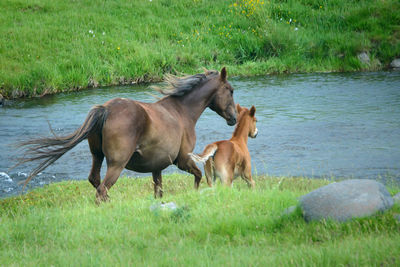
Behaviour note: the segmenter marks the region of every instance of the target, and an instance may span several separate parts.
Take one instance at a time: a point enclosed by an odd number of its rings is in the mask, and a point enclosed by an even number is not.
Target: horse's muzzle
[[[227,124],[230,126],[231,126],[235,125],[237,121],[236,118],[237,117],[231,117],[227,120]]]

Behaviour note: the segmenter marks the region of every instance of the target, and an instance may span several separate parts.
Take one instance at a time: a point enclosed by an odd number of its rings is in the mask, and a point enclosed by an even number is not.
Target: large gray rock
[[[393,197],[394,203],[399,203],[400,205],[400,193],[398,193],[394,196]]]
[[[333,219],[342,222],[353,218],[369,216],[381,211],[386,210],[393,206],[393,200],[390,194],[382,184],[373,180],[361,179],[353,179],[327,185],[311,192],[300,199],[300,205],[303,211],[303,216],[306,221],[326,219]]]

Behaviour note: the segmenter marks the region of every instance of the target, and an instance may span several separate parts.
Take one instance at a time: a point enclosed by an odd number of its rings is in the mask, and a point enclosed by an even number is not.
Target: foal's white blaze
[[[258,129],[256,128],[253,134],[253,138],[255,138],[256,137],[258,133]]]

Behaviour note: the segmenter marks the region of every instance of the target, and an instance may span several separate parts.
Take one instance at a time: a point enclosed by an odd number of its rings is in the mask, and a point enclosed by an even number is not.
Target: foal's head
[[[227,122],[227,124],[231,126],[236,124],[236,116],[237,116],[234,102],[233,97],[233,88],[227,80],[227,72],[224,66],[219,74],[218,81],[218,87],[216,92],[210,104],[209,103],[209,108],[211,109],[224,118]]]
[[[237,111],[239,115],[238,122],[239,120],[239,124],[243,124],[244,125],[247,121],[249,124],[249,129],[248,136],[252,138],[254,138],[256,137],[258,133],[258,129],[256,128],[256,124],[257,120],[255,116],[256,108],[253,106],[252,106],[249,111],[247,108],[243,107],[241,107],[238,103],[236,106]]]

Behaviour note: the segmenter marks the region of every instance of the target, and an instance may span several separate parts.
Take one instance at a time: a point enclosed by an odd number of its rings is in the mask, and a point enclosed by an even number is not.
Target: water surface
[[[256,139],[249,139],[249,147],[252,158],[253,173],[283,176],[292,176],[383,179],[389,178],[400,182],[400,72],[379,72],[377,73],[322,74],[303,74],[249,78],[229,78],[235,89],[234,97],[236,102],[247,107],[255,104],[259,133]],[[146,102],[154,102],[155,98],[147,93],[151,91],[145,86],[103,88],[49,96],[38,99],[9,102],[0,109],[0,198],[21,192],[17,183],[25,179],[33,165],[25,165],[9,170],[21,152],[10,145],[19,141],[49,135],[48,122],[58,135],[68,134],[75,130],[84,120],[91,106],[103,103],[111,98],[124,97]],[[87,141],[84,141],[61,158],[32,181],[30,186],[39,186],[47,183],[70,179],[82,180],[87,178],[92,163]],[[234,128],[227,126],[225,120],[207,108],[196,125],[197,139],[195,152],[201,152],[206,144],[231,137]],[[122,173],[136,177],[151,174],[143,174],[127,171]],[[178,171],[176,167],[172,166],[164,170],[168,172]]]

